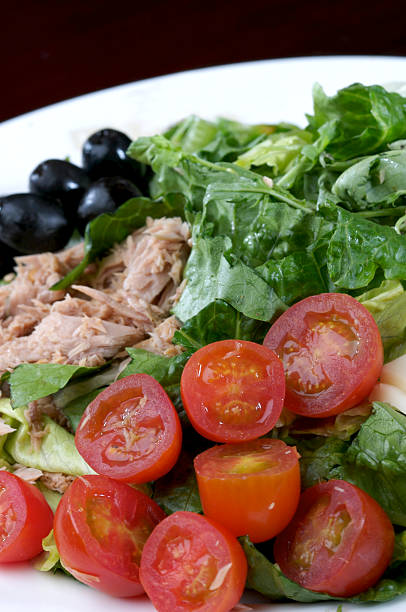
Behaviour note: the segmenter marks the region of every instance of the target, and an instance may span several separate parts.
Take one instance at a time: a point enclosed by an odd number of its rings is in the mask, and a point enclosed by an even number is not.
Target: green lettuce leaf
[[[403,204],[406,193],[406,150],[395,150],[364,158],[343,172],[337,179],[332,188],[332,192],[351,210],[373,210],[379,208],[394,206],[400,198]]]
[[[336,228],[330,240],[327,255],[328,272],[333,283],[342,289],[354,289],[366,287],[373,280],[377,270],[381,269],[386,279],[406,279],[406,237],[398,234],[392,227],[378,224],[338,207],[331,203],[327,203],[320,207],[320,211],[324,218],[335,223]]]
[[[25,417],[23,407],[12,409],[9,399],[0,399],[0,414],[12,417],[16,431],[8,435],[5,445],[5,449],[12,458],[14,463],[19,463],[28,467],[32,467],[49,472],[60,472],[77,476],[94,473],[77,451],[74,440],[74,436],[47,416],[43,417],[45,435],[41,438],[38,448],[33,446],[29,432],[29,425]]]
[[[196,477],[193,465],[193,455],[189,452],[183,449],[179,458],[173,469],[167,475],[157,480],[154,484],[154,489],[153,498],[164,511],[168,514],[178,511],[187,511],[201,513],[202,509],[199,494]]]
[[[131,348],[126,349],[132,360],[122,372],[119,377],[119,379],[132,374],[143,373],[148,374],[160,383],[178,410],[182,409],[182,404],[180,396],[180,380],[183,368],[190,356],[191,352],[184,352],[172,357],[161,356],[143,349]]]
[[[210,343],[226,339],[239,339],[262,343],[263,340],[269,328],[269,324],[247,317],[222,300],[215,300],[209,304],[196,315],[188,320],[174,335],[174,342],[182,346],[191,351],[194,351]]]
[[[43,552],[40,557],[36,560],[35,565],[36,569],[43,572],[52,571],[54,572],[59,569],[63,569],[60,563],[60,558],[58,550],[56,546],[53,529],[42,541]]]
[[[383,87],[377,85],[367,86],[356,83],[350,86],[340,90],[334,96],[329,97],[325,94],[320,85],[315,85],[313,89],[314,115],[308,117],[311,128],[316,131],[326,123],[334,123],[335,132],[326,148],[327,152],[338,160],[344,160],[381,151],[385,148],[387,144],[406,136],[406,99],[396,93],[386,91]]]
[[[9,380],[12,405],[17,408],[26,405],[30,402],[47,396],[55,393],[66,386],[70,380],[94,374],[100,370],[100,367],[85,367],[73,365],[53,364],[47,364],[20,364],[11,374]]]
[[[218,299],[228,303],[247,317],[267,321],[284,311],[286,307],[273,290],[256,272],[242,262],[233,258],[230,253],[231,241],[226,237],[218,236],[214,238],[198,238],[195,242],[184,272],[187,283],[180,299],[173,310],[179,321],[185,322],[196,315],[212,302]]]

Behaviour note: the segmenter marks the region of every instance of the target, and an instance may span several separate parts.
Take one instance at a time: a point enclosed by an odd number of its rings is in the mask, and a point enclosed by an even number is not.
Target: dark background
[[[147,0],[127,2],[97,0],[36,0],[11,3],[2,1],[0,11],[0,121],[51,103],[99,89],[158,75],[219,64],[271,58],[318,55],[353,54],[406,55],[406,4],[394,0],[361,2],[342,0],[305,1],[287,0],[249,0],[243,3],[228,0],[216,2]]]

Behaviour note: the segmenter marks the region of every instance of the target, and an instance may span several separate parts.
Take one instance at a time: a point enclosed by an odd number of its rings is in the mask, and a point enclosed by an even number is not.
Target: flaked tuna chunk
[[[105,259],[94,281],[90,283],[94,288],[113,295],[115,300],[122,304],[136,304],[136,300],[141,300],[146,304],[153,304],[158,306],[163,314],[167,314],[159,303],[161,296],[165,293],[164,306],[168,308],[170,295],[173,295],[181,282],[183,269],[189,252],[188,242],[190,237],[188,225],[179,218],[164,218],[153,220],[148,217],[146,227],[136,231],[127,238],[125,242],[114,250],[113,254]]]
[[[88,366],[100,365],[113,356],[121,349],[138,341],[144,336],[143,332],[133,327],[118,324],[103,320],[97,317],[63,315],[56,310],[51,310],[50,314],[44,318],[29,336],[15,339],[5,343],[1,348],[0,357],[0,371],[11,369],[24,362],[43,362],[73,364]]]
[[[175,316],[171,316],[166,319],[149,333],[149,338],[138,343],[137,342],[136,348],[141,348],[157,354],[167,356],[169,357],[174,356],[182,352],[182,348],[178,345],[173,344],[172,341],[174,334],[180,328],[180,324]]]
[[[64,297],[66,291],[53,291],[49,288],[62,278],[83,259],[83,245],[79,244],[74,247],[59,253],[45,253],[16,257],[16,277],[12,282],[0,288],[0,344],[14,338],[30,334],[38,322],[49,313],[51,305]]]

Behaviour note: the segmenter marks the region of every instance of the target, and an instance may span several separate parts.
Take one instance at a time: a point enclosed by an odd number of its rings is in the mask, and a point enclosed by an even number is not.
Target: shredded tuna
[[[48,396],[29,403],[27,408],[24,412],[24,415],[27,420],[29,427],[29,432],[32,446],[35,450],[39,450],[41,442],[41,440],[47,432],[43,417],[45,415],[51,418],[56,422],[67,430],[71,430],[69,421],[65,415],[57,408],[51,396]]]
[[[180,328],[180,324],[175,316],[170,316],[149,333],[150,337],[137,344],[135,348],[141,348],[152,352],[158,354],[166,356],[174,356],[182,352],[182,348],[179,346],[172,343],[172,341],[175,331]]]
[[[60,253],[43,253],[35,255],[16,257],[16,275],[13,281],[0,288],[0,343],[6,342],[10,339],[30,334],[38,322],[49,313],[50,305],[64,297],[66,291],[53,291],[49,288],[66,275],[83,257],[83,245],[81,244]]]
[[[0,436],[6,435],[15,431],[16,431],[15,428],[13,428],[6,423],[4,421],[0,416]]]
[[[49,489],[63,494],[76,477],[74,476],[61,473],[44,472],[40,478],[40,482]]]
[[[21,466],[16,468],[18,469],[14,469],[16,467],[14,464],[13,469],[13,474],[28,482],[33,483],[38,480],[42,476],[43,472],[36,468]]]
[[[11,284],[0,290],[0,308],[4,314],[0,335],[2,346],[0,357],[0,371],[9,370],[24,362],[64,363],[91,366],[102,364],[128,346],[132,346],[149,336],[150,349],[163,354],[176,354],[179,350],[171,344],[170,324],[164,321],[181,290],[182,273],[189,251],[189,228],[180,218],[156,219],[148,219],[145,227],[135,231],[122,244],[115,247],[110,255],[104,259],[96,274],[88,273],[83,278],[87,284],[74,286],[71,291],[83,297],[48,290],[51,286],[80,261],[83,254],[83,245],[59,254],[48,253],[18,258],[17,277]]]

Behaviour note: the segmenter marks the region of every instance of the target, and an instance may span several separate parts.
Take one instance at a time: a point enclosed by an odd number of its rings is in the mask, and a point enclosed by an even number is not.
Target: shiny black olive
[[[2,278],[7,274],[13,271],[15,264],[14,258],[18,253],[18,252],[6,245],[0,242],[0,278]]]
[[[65,214],[70,217],[74,216],[81,198],[91,182],[84,170],[66,160],[50,159],[42,162],[33,170],[29,178],[29,188],[31,192],[47,196],[53,199],[58,199],[62,204]]]
[[[138,188],[130,181],[118,175],[113,177],[103,177],[93,183],[84,194],[77,210],[77,225],[79,230],[83,233],[87,223],[102,213],[113,212],[122,204],[131,198],[138,197],[142,195]]]
[[[0,197],[0,241],[22,253],[28,254],[46,251],[56,251],[64,247],[72,234],[72,225],[65,216],[59,203],[45,196],[29,193],[22,193]]]
[[[84,169],[93,180],[108,176],[122,176],[134,182],[145,192],[145,187],[148,172],[146,166],[128,157],[126,152],[132,140],[125,133],[109,128],[105,128],[91,135],[85,142],[82,148],[82,165]]]

